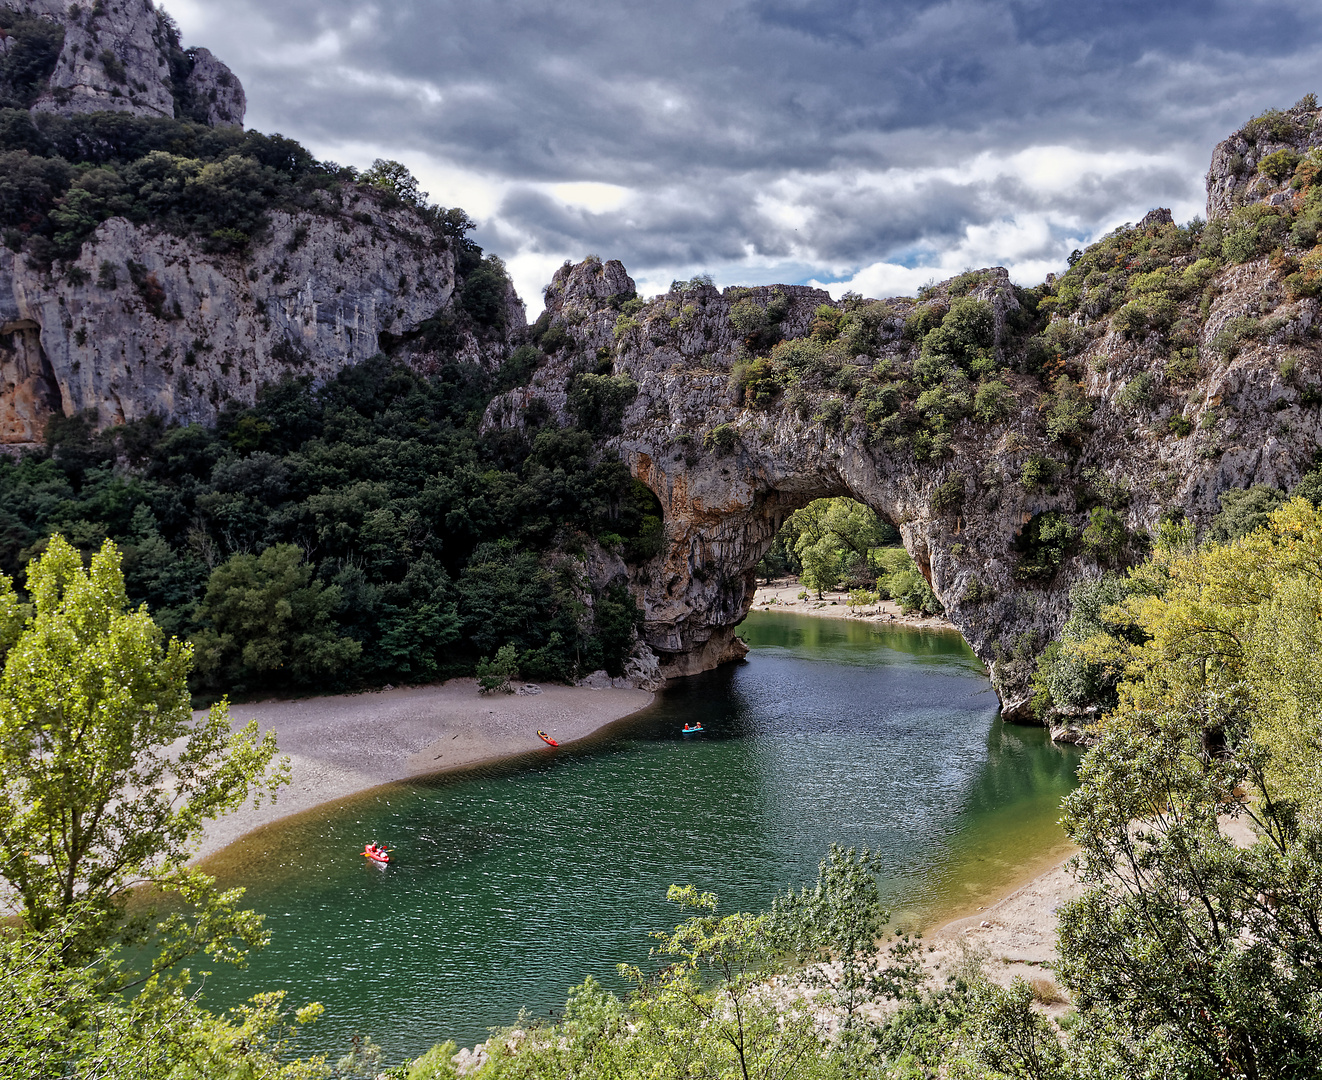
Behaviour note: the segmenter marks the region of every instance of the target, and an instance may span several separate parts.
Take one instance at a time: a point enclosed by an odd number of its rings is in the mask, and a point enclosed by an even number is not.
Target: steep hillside
[[[787,514],[815,497],[849,494],[894,522],[951,617],[989,667],[1009,714],[1025,715],[1034,657],[1060,631],[1071,584],[1140,559],[1160,518],[1183,514],[1204,527],[1218,511],[1221,491],[1256,484],[1289,488],[1312,465],[1321,433],[1317,319],[1322,247],[1314,248],[1322,210],[1317,102],[1309,97],[1289,111],[1256,118],[1217,149],[1208,178],[1209,220],[1178,227],[1162,209],[1077,254],[1068,272],[1032,290],[1015,287],[1001,269],[971,271],[911,298],[834,301],[804,287],[717,290],[698,279],[644,305],[620,263],[589,261],[557,272],[536,336],[547,358],[528,385],[493,401],[485,423],[517,429],[574,419],[590,424],[659,498],[665,515],[665,549],[630,578],[646,615],[644,636],[670,674],[701,670],[739,652],[732,630],[751,604],[754,568]]]
[[[0,236],[0,441],[14,446],[39,442],[49,417],[90,412],[99,427],[157,415],[169,421],[213,423],[224,401],[252,404],[259,386],[302,374],[319,381],[380,352],[409,357],[420,370],[433,369],[441,355],[496,368],[509,354],[510,335],[526,325],[524,310],[501,268],[465,237],[472,224],[463,213],[429,206],[403,167],[386,162],[364,174],[316,159],[291,140],[242,130],[244,93],[236,77],[204,49],[183,50],[170,19],[145,0],[82,4],[42,0],[0,9]]]

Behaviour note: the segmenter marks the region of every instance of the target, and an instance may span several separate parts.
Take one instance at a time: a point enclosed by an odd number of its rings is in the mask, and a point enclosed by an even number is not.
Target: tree
[[[361,643],[341,636],[332,616],[341,599],[340,590],[313,579],[313,568],[303,562],[301,549],[291,544],[276,544],[257,555],[236,554],[212,572],[199,612],[214,628],[195,637],[200,669],[215,684],[246,688],[272,680],[278,671],[297,685],[309,686],[333,677],[359,658]]]
[[[913,995],[925,977],[914,956],[918,945],[906,937],[889,950],[880,948],[890,915],[883,905],[876,875],[880,862],[869,850],[843,849],[833,843],[820,865],[817,885],[780,897],[772,908],[771,922],[780,935],[791,944],[801,958],[815,964],[808,971],[809,982],[827,987],[844,1014],[844,1027],[848,1031],[854,1028],[861,1005],[881,997],[895,999]]]
[[[241,806],[254,792],[257,799],[288,781],[288,762],[276,763],[274,734],[259,736],[255,721],[232,734],[226,702],[215,705],[205,719],[193,722],[187,683],[192,648],[173,639],[166,643],[144,608],[129,611],[118,550],[108,540],[85,570],[77,551],[57,534],[27,572],[32,605],[16,634],[19,609],[9,578],[0,579],[0,630],[11,643],[0,680],[0,872],[26,929],[42,933],[78,915],[80,932],[62,945],[69,962],[89,956],[122,929],[124,903],[131,888],[147,881],[178,894],[196,914],[191,923],[180,916],[167,921],[156,971],[201,948],[232,957],[231,934],[251,943],[260,939],[260,919],[235,908],[240,892],[215,894],[208,877],[186,867],[206,821]]]
[[[1318,750],[1322,743],[1322,515],[1303,498],[1270,513],[1267,526],[1230,543],[1194,547],[1187,529],[1166,528],[1151,562],[1133,571],[1125,599],[1103,613],[1106,624],[1129,627],[1129,640],[1111,636],[1107,650],[1126,659],[1116,708],[1102,723],[1100,741],[1083,762],[1081,787],[1065,801],[1065,828],[1081,849],[1079,869],[1092,890],[1061,912],[1061,975],[1087,1022],[1074,1041],[1079,1053],[1131,1059],[1134,1072],[1194,1077],[1225,1075],[1256,1077],[1303,1075],[1322,1054],[1322,793]],[[1230,823],[1239,821],[1248,837],[1235,838]]]
[[[853,564],[867,568],[869,555],[875,548],[894,539],[894,530],[879,520],[873,511],[861,503],[845,498],[815,500],[791,516],[784,527],[788,547],[793,550],[801,566],[801,574],[805,585],[816,590],[820,598],[823,591],[837,588],[842,574]]]
[[[422,207],[427,203],[428,193],[420,190],[419,183],[407,167],[398,161],[377,158],[372,165],[358,177],[361,182],[377,188],[400,202],[415,207]]]

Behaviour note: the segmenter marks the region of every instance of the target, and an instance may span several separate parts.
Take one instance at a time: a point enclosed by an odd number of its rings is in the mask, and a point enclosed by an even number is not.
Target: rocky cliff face
[[[267,234],[243,256],[206,254],[195,242],[113,219],[105,223],[60,277],[31,267],[23,256],[0,250],[0,442],[37,442],[48,415],[93,411],[99,427],[157,414],[174,421],[212,423],[225,400],[252,402],[258,387],[292,373],[322,379],[389,346],[398,349],[454,297],[454,258],[412,210],[383,210],[365,195],[332,213],[274,214]],[[470,334],[459,351],[480,362],[498,363],[504,342],[490,348]],[[522,305],[511,296],[510,324],[525,324]]]
[[[44,90],[33,105],[34,111],[67,114],[112,110],[138,116],[185,117],[216,125],[242,125],[247,102],[242,87],[232,72],[206,49],[183,50],[171,21],[148,0],[96,0],[87,3],[68,0],[9,0],[10,10],[50,21],[63,29],[63,43]],[[13,48],[20,36],[6,35],[4,48]]]
[[[453,244],[409,204],[377,190],[343,184],[311,193],[300,210],[273,210],[242,251],[222,253],[203,236],[183,236],[116,217],[101,223],[73,259],[51,262],[23,250],[21,230],[0,249],[0,444],[16,446],[38,442],[49,416],[90,413],[98,427],[156,414],[170,421],[212,423],[224,401],[252,402],[258,387],[294,373],[319,380],[381,351],[407,355],[423,369],[435,362],[438,347],[449,357],[494,367],[507,355],[510,335],[526,326],[525,309],[508,288],[493,331],[452,315],[460,281]],[[0,87],[12,100],[30,101],[32,112],[73,113],[119,111],[146,118],[178,118],[217,126],[242,125],[246,98],[238,79],[206,49],[182,50],[173,24],[147,0],[97,0],[92,5],[49,0],[18,0],[1,12],[0,57],[12,51],[23,59],[22,72],[38,71],[39,81]],[[44,75],[33,56],[53,64]],[[444,329],[443,343],[427,327]]]
[[[493,401],[485,423],[517,427],[551,415],[565,422],[575,374],[593,370],[637,387],[617,435],[608,440],[661,502],[665,517],[665,549],[649,564],[632,570],[631,584],[646,614],[644,636],[669,676],[691,673],[740,655],[734,628],[751,607],[755,567],[788,514],[817,497],[849,495],[893,522],[953,621],[990,669],[1008,716],[1025,716],[1034,656],[1060,632],[1072,584],[1141,558],[1161,516],[1180,511],[1204,528],[1218,511],[1221,491],[1258,484],[1289,488],[1309,468],[1322,437],[1318,303],[1289,271],[1299,264],[1280,252],[1216,257],[1217,245],[1249,244],[1230,215],[1236,205],[1298,203],[1288,184],[1230,160],[1246,137],[1241,133],[1219,146],[1208,178],[1210,234],[1178,229],[1163,210],[1102,243],[1070,278],[1030,293],[1014,288],[1001,268],[966,274],[918,299],[844,305],[803,286],[719,291],[699,281],[639,308],[631,280],[619,262],[587,262],[560,270],[548,291],[548,322],[565,340],[526,386]],[[975,386],[957,372],[938,386],[925,374],[924,311],[938,318],[962,297],[991,310],[993,343],[1000,409],[973,407]],[[831,345],[831,370],[796,369],[793,351],[784,353],[782,382],[766,393],[746,365],[766,348],[750,306],[779,315],[774,337],[805,340],[823,306],[869,311],[874,333],[866,353]],[[1297,154],[1312,146],[1316,107],[1291,118]],[[924,387],[966,402],[942,414]],[[918,434],[892,438],[907,414]],[[1262,143],[1259,158],[1285,144]],[[977,403],[992,375],[977,383]]]

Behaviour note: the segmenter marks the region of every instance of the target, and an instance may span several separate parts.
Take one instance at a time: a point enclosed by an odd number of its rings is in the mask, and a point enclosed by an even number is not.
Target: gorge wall
[[[485,423],[518,428],[551,416],[569,423],[574,392],[633,394],[606,446],[617,449],[664,508],[665,545],[656,559],[629,572],[645,615],[644,637],[668,675],[687,675],[741,654],[733,629],[752,605],[755,567],[788,514],[817,497],[849,495],[893,522],[957,628],[988,666],[1008,716],[1026,716],[1035,656],[1060,632],[1072,584],[1141,559],[1163,515],[1182,513],[1202,528],[1218,513],[1220,492],[1256,484],[1288,489],[1311,466],[1322,435],[1318,306],[1308,261],[1291,253],[1312,248],[1310,183],[1291,185],[1295,167],[1319,141],[1317,105],[1305,102],[1270,130],[1240,132],[1217,149],[1208,179],[1210,225],[1181,229],[1162,210],[1096,244],[1063,278],[1034,290],[1017,289],[999,267],[967,273],[912,298],[834,303],[824,291],[792,286],[719,290],[698,280],[642,305],[622,264],[594,260],[562,268],[551,284],[541,329],[562,341],[528,385],[493,401]],[[1284,150],[1291,168],[1273,177],[1256,166]]]
[[[495,326],[475,327],[471,320],[448,320],[442,345],[422,331],[453,310],[463,276],[456,264],[456,245],[414,206],[361,184],[304,192],[301,206],[271,208],[256,233],[241,244],[217,244],[211,236],[168,231],[152,222],[113,216],[96,227],[71,258],[52,260],[35,251],[22,228],[8,230],[0,256],[0,443],[14,447],[38,443],[50,415],[90,414],[98,428],[156,414],[176,423],[213,422],[225,401],[252,403],[258,387],[292,374],[321,379],[381,351],[406,353],[424,370],[441,347],[449,357],[495,366],[509,354],[509,335],[527,325],[523,305],[508,287]],[[136,118],[180,120],[217,128],[241,128],[246,100],[240,81],[205,49],[182,49],[174,25],[147,0],[98,0],[92,5],[50,0],[19,0],[0,11],[0,81],[8,106],[24,105],[37,121],[31,136],[37,138],[44,114],[122,113]],[[184,161],[179,172],[206,180],[206,165]],[[26,82],[2,67],[9,56]],[[113,151],[92,146],[102,158]]]

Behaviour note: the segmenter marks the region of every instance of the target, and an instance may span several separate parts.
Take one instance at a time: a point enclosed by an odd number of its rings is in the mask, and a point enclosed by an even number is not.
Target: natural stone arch
[[[547,309],[533,332],[559,326],[558,346],[527,385],[496,398],[483,423],[517,428],[534,420],[573,424],[569,390],[585,371],[637,390],[615,430],[600,432],[603,450],[619,453],[635,476],[656,494],[664,514],[664,549],[645,565],[623,569],[644,614],[643,640],[660,656],[664,675],[691,674],[742,654],[733,633],[751,605],[755,566],[788,515],[815,498],[848,494],[893,523],[957,629],[988,667],[1007,716],[1026,716],[1035,656],[1058,632],[1068,613],[1070,585],[1105,572],[1106,564],[1077,544],[1050,573],[1033,577],[1018,553],[1030,525],[1049,514],[1081,533],[1089,518],[1088,485],[1111,485],[1127,494],[1113,506],[1131,537],[1124,559],[1137,560],[1161,513],[1175,506],[1203,525],[1217,512],[1219,492],[1260,482],[1288,488],[1309,467],[1311,447],[1322,441],[1322,420],[1312,413],[1307,436],[1289,444],[1273,436],[1276,364],[1243,358],[1227,371],[1209,371],[1185,396],[1234,413],[1243,441],[1213,459],[1169,429],[1136,422],[1118,400],[1126,383],[1141,371],[1161,370],[1163,356],[1107,326],[1065,365],[1071,388],[1087,403],[1088,421],[1064,444],[1043,421],[1059,376],[1041,377],[1025,359],[1025,336],[1013,333],[1021,297],[1002,268],[972,272],[932,288],[924,299],[944,303],[963,294],[990,305],[996,353],[1014,401],[1008,414],[991,423],[966,416],[950,430],[948,446],[924,459],[851,423],[847,409],[828,407],[835,391],[821,379],[758,407],[742,400],[734,375],[736,363],[765,344],[751,341],[738,306],[777,307],[779,337],[790,340],[810,334],[819,305],[834,304],[826,292],[800,285],[718,290],[703,281],[689,282],[643,305],[621,263],[593,259],[559,270],[547,291]],[[857,361],[913,381],[920,348],[904,328],[919,301],[891,299],[874,350]],[[1055,459],[1060,482],[1035,485],[1022,480],[1034,458]],[[1214,307],[1207,334],[1224,320]]]

